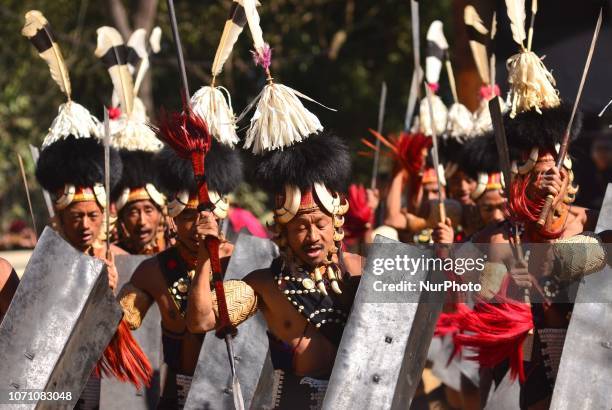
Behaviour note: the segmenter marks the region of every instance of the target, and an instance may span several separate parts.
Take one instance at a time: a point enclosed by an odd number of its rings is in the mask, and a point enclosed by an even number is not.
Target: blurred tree
[[[389,87],[385,133],[401,131],[412,70],[409,0],[358,1],[354,0],[265,0],[259,10],[264,37],[273,49],[273,71],[279,82],[288,85],[337,110],[332,112],[306,102],[307,107],[317,114],[324,125],[349,141],[355,153],[361,149],[359,139],[368,135],[367,128],[376,126],[380,85],[384,79]],[[180,107],[179,79],[165,0],[108,0],[100,2],[85,0],[3,0],[0,6],[1,25],[0,64],[3,74],[0,78],[0,181],[0,227],[13,217],[26,217],[27,207],[19,176],[15,152],[20,152],[26,160],[33,187],[33,166],[26,144],[39,145],[63,98],[34,49],[20,34],[25,12],[33,7],[41,10],[52,24],[70,70],[74,99],[89,108],[94,115],[101,117],[104,105],[110,104],[111,82],[100,62],[94,56],[97,27],[114,24],[126,37],[134,28],[160,25],[163,32],[161,52],[151,59],[152,106],[174,108]],[[175,0],[192,93],[210,80],[209,73],[216,48],[231,5],[229,0],[202,1]],[[262,89],[265,78],[263,72],[252,64],[249,51],[253,45],[246,27],[218,82],[231,90],[234,109],[239,113]],[[451,0],[432,0],[421,4],[421,21],[422,39],[430,22],[436,18],[449,22]],[[354,180],[365,182],[369,180],[370,160],[355,156]],[[36,187],[33,196],[40,222],[46,219],[41,196]],[[451,43],[452,26],[445,29]],[[240,128],[241,135],[248,124],[248,119]],[[154,118],[156,111],[150,110],[149,115]]]

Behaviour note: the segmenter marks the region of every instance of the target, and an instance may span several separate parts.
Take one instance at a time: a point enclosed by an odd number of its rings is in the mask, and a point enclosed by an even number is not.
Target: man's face
[[[331,216],[320,211],[320,210],[299,214],[290,221],[286,226],[287,238],[288,244],[293,253],[303,262],[312,267],[320,265],[326,260],[328,254],[334,246],[333,236],[334,232],[333,222]]]
[[[76,248],[84,251],[91,246],[99,235],[103,222],[103,211],[96,201],[85,201],[83,202],[77,202],[70,205],[59,213],[63,231],[68,241]]]
[[[434,200],[439,198],[438,186],[436,182],[432,182],[424,184],[423,185],[423,199],[426,201]]]
[[[450,198],[457,200],[463,205],[473,205],[474,203],[470,196],[477,186],[477,181],[471,178],[462,171],[458,169],[448,180],[448,190]]]
[[[485,225],[495,222],[502,222],[504,219],[504,215],[503,211],[505,206],[506,201],[499,190],[487,190],[477,201],[477,206],[482,220]]]
[[[139,200],[127,204],[120,213],[121,221],[133,245],[140,249],[144,248],[148,244],[155,240],[157,231],[161,220],[161,213],[157,207],[149,200]]]
[[[198,251],[198,245],[199,241],[197,235],[196,223],[198,219],[199,215],[198,211],[194,209],[184,209],[178,216],[174,217],[174,221],[177,233],[177,240],[183,244],[188,250],[194,253]]]

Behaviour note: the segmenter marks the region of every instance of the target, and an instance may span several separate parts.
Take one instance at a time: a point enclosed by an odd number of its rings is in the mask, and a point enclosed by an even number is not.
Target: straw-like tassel
[[[241,119],[256,102],[257,105],[248,130],[244,146],[246,148],[252,148],[253,153],[259,154],[269,150],[281,149],[306,139],[309,135],[322,131],[323,127],[319,120],[313,113],[306,109],[300,100],[302,98],[310,101],[314,101],[309,97],[285,85],[269,82],[260,94],[241,115]]]
[[[201,88],[195,93],[191,99],[191,103],[193,111],[205,120],[208,125],[210,133],[221,143],[233,147],[239,140],[236,131],[236,119],[231,104],[231,98],[228,91],[222,87],[205,86]],[[227,99],[223,94],[225,92]]]

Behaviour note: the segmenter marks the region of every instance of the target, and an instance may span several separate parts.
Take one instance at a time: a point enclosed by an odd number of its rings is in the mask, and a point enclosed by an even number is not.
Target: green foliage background
[[[338,111],[332,112],[307,102],[307,107],[317,114],[325,126],[348,140],[355,153],[354,180],[368,182],[371,165],[370,160],[356,155],[361,148],[359,139],[368,135],[367,128],[376,126],[377,109],[381,82],[386,81],[389,87],[385,131],[399,131],[402,126],[412,69],[412,51],[410,20],[410,2],[406,0],[262,0],[260,12],[264,37],[273,49],[273,73],[276,81],[292,87]],[[109,8],[111,1],[63,0],[46,1],[2,0],[0,8],[0,107],[0,229],[14,218],[27,218],[27,205],[19,171],[16,152],[24,156],[38,221],[46,219],[42,198],[33,176],[34,167],[27,144],[39,145],[64,97],[50,78],[46,65],[37,55],[33,47],[20,33],[25,12],[33,8],[41,10],[52,24],[70,70],[74,99],[87,107],[95,115],[101,118],[103,106],[110,103],[111,84],[106,72],[94,55],[97,27],[114,24]],[[231,2],[227,0],[175,0],[192,92],[209,81],[208,73]],[[156,24],[163,29],[162,51],[151,61],[155,107],[177,108],[180,104],[179,79],[165,0],[159,0]],[[264,74],[253,66],[249,51],[251,47],[250,33],[245,29],[224,72],[217,81],[232,92],[234,110],[238,113],[256,96],[264,84]],[[445,21],[447,33],[453,29],[449,25],[451,0],[429,0],[421,3],[421,39],[430,22],[437,18]],[[133,0],[124,0],[125,7],[132,12],[138,4]]]

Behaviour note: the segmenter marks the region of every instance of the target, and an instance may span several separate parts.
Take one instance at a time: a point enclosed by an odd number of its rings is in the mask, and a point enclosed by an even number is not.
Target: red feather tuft
[[[363,237],[368,228],[368,224],[373,223],[374,214],[373,210],[368,206],[367,199],[367,193],[366,188],[362,185],[351,184],[349,187],[348,194],[349,209],[346,215],[346,218],[344,226],[346,234],[346,239],[350,241],[354,239],[359,239]]]
[[[522,383],[525,379],[523,363],[523,343],[528,334],[534,327],[530,304],[519,303],[498,295],[496,297],[499,303],[481,302],[476,304],[473,311],[461,316],[459,326],[464,333],[456,333],[453,340],[457,346],[474,348],[477,352],[477,356],[469,358],[478,361],[482,367],[495,367],[507,359],[509,360],[511,375],[514,379],[518,376]]]
[[[147,357],[133,337],[128,325],[125,320],[121,320],[117,331],[98,362],[95,369],[95,373],[99,378],[102,374],[108,377],[113,376],[123,382],[130,382],[139,390],[143,385],[149,388],[153,373],[153,370]]]
[[[179,156],[189,160],[194,152],[201,152],[204,156],[209,151],[211,144],[211,136],[205,121],[188,107],[181,112],[173,112],[167,113],[162,109],[160,116],[160,120],[156,131],[158,138],[165,142],[175,150]]]
[[[399,160],[402,165],[411,175],[415,175],[419,173],[423,170],[425,163],[425,157],[423,154],[424,149],[426,151],[430,149],[432,145],[432,139],[420,133],[412,134],[403,132],[397,142],[398,154]]]
[[[198,195],[200,204],[205,204],[209,203],[208,190],[204,179],[205,165],[205,158],[211,147],[212,142],[212,138],[205,121],[187,106],[182,112],[175,112],[167,113],[163,110],[161,111],[159,124],[156,133],[159,138],[173,148],[180,157],[191,160],[195,177],[198,182]]]

